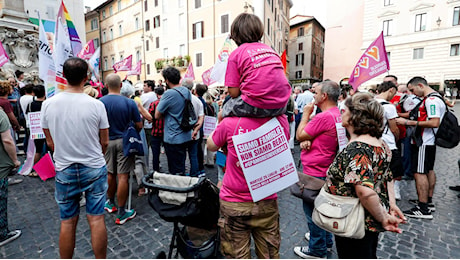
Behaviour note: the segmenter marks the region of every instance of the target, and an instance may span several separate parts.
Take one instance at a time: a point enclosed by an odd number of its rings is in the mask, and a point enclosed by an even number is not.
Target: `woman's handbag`
[[[290,190],[291,194],[297,197],[302,199],[306,202],[312,204],[314,203],[315,199],[319,193],[325,182],[325,181],[303,173],[298,173],[299,181],[296,183],[290,186]]]
[[[359,239],[363,238],[365,234],[365,222],[364,209],[360,202],[359,198],[335,195],[328,193],[323,187],[314,202],[315,206],[312,216],[313,221],[317,226],[338,236]]]
[[[144,154],[143,142],[140,136],[140,135],[134,127],[132,123],[130,123],[130,124],[123,134],[123,152],[124,156],[128,156],[133,155],[143,156]]]

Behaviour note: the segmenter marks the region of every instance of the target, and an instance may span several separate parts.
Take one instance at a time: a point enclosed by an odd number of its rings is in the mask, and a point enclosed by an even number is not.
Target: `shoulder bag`
[[[123,136],[123,152],[124,156],[128,156],[133,155],[143,156],[144,155],[143,142],[140,136],[140,135],[135,128],[132,123],[130,123],[127,129],[124,131]]]
[[[364,209],[360,202],[359,198],[335,195],[327,193],[324,186],[315,200],[314,204],[315,206],[312,215],[313,222],[321,228],[338,236],[359,239],[363,238],[365,234],[365,222]]]
[[[299,181],[290,186],[290,190],[291,194],[297,197],[302,199],[306,202],[310,204],[314,203],[315,199],[319,193],[322,186],[324,185],[325,181],[303,173],[298,173]]]

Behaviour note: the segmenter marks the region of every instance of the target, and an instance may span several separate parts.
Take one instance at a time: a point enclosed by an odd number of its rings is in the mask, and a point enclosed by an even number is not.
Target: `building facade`
[[[306,85],[323,80],[324,45],[325,29],[314,17],[308,16],[296,15],[290,19],[290,27],[288,51],[289,61],[289,79],[293,87]]]
[[[236,16],[243,12],[255,13],[264,23],[265,31],[262,41],[273,48],[280,54],[287,48],[288,42],[289,20],[289,12],[292,5],[291,0],[180,0],[176,1],[164,0],[108,0],[94,10],[99,13],[99,19],[101,34],[101,56],[103,77],[111,72],[112,58],[115,62],[133,53],[133,64],[139,56],[143,61],[141,80],[148,79],[162,79],[160,72],[163,67],[169,65],[174,65],[184,73],[189,62],[193,64],[196,81],[201,81],[201,74],[211,68],[217,60],[217,56],[230,32],[231,23]],[[118,33],[120,24],[124,33]]]

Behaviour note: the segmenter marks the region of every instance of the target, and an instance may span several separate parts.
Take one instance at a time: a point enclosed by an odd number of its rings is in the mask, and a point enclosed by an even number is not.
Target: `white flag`
[[[51,46],[50,45],[47,38],[42,21],[39,18],[39,76],[44,82],[45,89],[46,93],[46,97],[48,98],[54,95],[56,86],[55,81],[55,73],[56,75],[55,69]]]
[[[94,53],[88,61],[89,66],[92,73],[92,79],[94,82],[99,81],[100,81],[99,69],[100,65],[100,47],[98,47],[95,51]]]
[[[62,23],[62,19],[58,16],[56,21],[55,36],[53,55],[56,73],[56,95],[60,91],[64,90],[65,86],[66,86],[67,82],[63,74],[63,65],[66,60],[72,56],[72,50],[68,31],[66,25]]]

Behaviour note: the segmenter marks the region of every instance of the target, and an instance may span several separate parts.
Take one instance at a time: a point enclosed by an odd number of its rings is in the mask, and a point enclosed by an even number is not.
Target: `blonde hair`
[[[91,86],[88,86],[84,88],[84,93],[94,98],[97,98],[98,94],[98,91]]]

